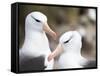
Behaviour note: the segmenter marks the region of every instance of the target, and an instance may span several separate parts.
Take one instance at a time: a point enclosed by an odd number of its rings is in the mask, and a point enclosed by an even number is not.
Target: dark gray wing
[[[82,66],[85,68],[90,68],[97,67],[96,61],[95,60],[93,61],[87,61],[85,65]]]
[[[25,57],[22,59],[20,59],[19,64],[19,70],[22,71],[36,71],[43,70],[47,67],[44,66],[44,58],[45,60],[44,56],[38,56],[40,57],[35,57],[31,58]]]

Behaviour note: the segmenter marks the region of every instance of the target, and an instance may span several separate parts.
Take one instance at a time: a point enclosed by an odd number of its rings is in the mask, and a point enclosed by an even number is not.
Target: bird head
[[[46,15],[43,14],[43,13],[36,11],[37,12],[32,12],[29,14],[28,15],[26,18],[25,25],[26,23],[26,29],[31,28],[29,29],[34,30],[39,32],[43,32],[44,31],[50,35],[54,38],[56,38],[56,34],[49,26],[47,22],[47,18]]]
[[[74,51],[75,49],[77,49],[77,51],[80,51],[80,48],[81,48],[81,37],[80,34],[77,31],[70,31],[63,34],[63,35],[60,37],[60,39],[59,39],[59,43],[56,49],[54,50],[61,52],[61,51],[67,51],[70,50],[71,53],[73,50],[75,53],[76,51]],[[74,50],[71,49],[74,49]],[[78,50],[79,49],[79,50]]]
[[[69,31],[71,32],[67,32],[63,34],[60,38],[59,43],[63,45],[69,44],[73,38],[73,31]]]

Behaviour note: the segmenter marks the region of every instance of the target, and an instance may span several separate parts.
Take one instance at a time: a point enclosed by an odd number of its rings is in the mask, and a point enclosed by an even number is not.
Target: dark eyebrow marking
[[[69,42],[72,38],[74,36],[71,36],[69,40],[65,41],[64,44]]]
[[[35,18],[31,15],[31,16],[35,21],[40,22],[41,22],[41,21]]]

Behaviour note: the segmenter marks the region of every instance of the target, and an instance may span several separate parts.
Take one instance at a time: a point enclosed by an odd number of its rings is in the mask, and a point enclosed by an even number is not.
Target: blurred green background
[[[63,6],[65,7],[59,6],[39,5],[19,5],[19,42],[20,47],[22,46],[24,39],[25,31],[24,33],[25,25],[25,19],[28,14],[35,11],[39,11],[43,13],[47,16],[48,20],[48,23],[51,28],[57,33],[58,37],[56,41],[55,41],[50,37],[47,35],[50,42],[50,46],[52,52],[56,47],[58,43],[59,39],[60,36],[65,32],[73,30],[76,30],[80,32],[82,36],[82,55],[87,58],[91,60],[95,60],[96,58],[96,9],[92,8],[80,7],[71,7],[65,6],[67,7]]]

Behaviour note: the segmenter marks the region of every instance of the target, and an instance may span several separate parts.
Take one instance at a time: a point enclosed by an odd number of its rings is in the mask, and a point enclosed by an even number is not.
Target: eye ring
[[[41,21],[35,18],[31,15],[32,18],[37,22],[41,22]]]

